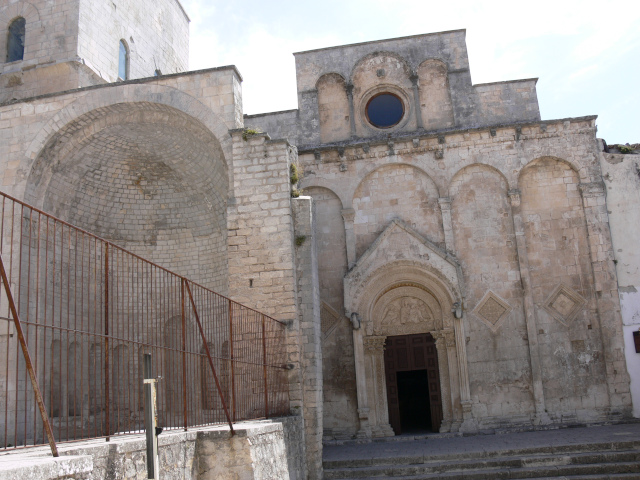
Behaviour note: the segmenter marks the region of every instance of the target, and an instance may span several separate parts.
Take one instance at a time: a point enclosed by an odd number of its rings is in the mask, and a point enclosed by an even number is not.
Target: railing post
[[[269,418],[268,395],[267,370],[267,358],[266,347],[265,324],[265,318],[264,314],[261,314],[262,322],[262,334],[263,356],[263,366],[264,386],[265,418]]]
[[[229,314],[229,351],[230,359],[229,357],[230,366],[231,388],[232,412],[232,418],[235,423],[236,419],[236,409],[235,386],[235,375],[233,339],[233,302],[229,298],[229,306],[228,310]]]
[[[206,354],[214,379],[222,404],[226,416],[230,427],[230,431],[232,435],[235,435],[232,422],[230,417],[225,399],[213,363],[210,352],[202,326],[192,293],[188,282],[185,281],[184,285],[185,285],[188,293],[193,310],[196,323],[200,332]]]
[[[104,303],[105,325],[104,331],[105,335],[105,407],[106,417],[105,421],[106,435],[106,441],[110,442],[110,385],[109,362],[109,244],[105,243],[104,281]]]
[[[46,409],[38,383],[26,342],[11,290],[9,281],[6,272],[1,253],[0,255],[0,273],[7,297],[10,310],[13,317],[14,325],[23,354],[27,370],[29,374],[37,405],[38,405],[53,457],[59,457],[55,440]]]
[[[187,411],[187,397],[186,374],[186,329],[185,306],[185,279],[181,276],[181,303],[182,337],[182,376],[183,398],[184,431],[187,431],[188,422]]]
[[[159,479],[159,473],[157,435],[156,431],[157,423],[157,410],[156,406],[157,390],[157,380],[152,378],[151,354],[144,354],[144,379],[143,379],[145,399],[145,423],[146,445],[148,479]]]

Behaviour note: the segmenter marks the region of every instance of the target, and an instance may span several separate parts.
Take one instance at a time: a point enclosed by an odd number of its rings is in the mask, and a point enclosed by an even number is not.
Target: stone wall
[[[208,427],[182,432],[164,432],[158,438],[159,468],[163,479],[179,480],[250,479],[260,480],[283,479],[300,480],[305,478],[300,461],[302,454],[300,447],[303,443],[300,417],[287,417],[268,421],[246,422],[234,425],[235,435],[230,435],[228,426]],[[113,437],[108,443],[101,439],[76,443],[58,444],[60,457],[53,459],[47,446],[12,452],[0,459],[0,476],[6,480],[15,480],[29,478],[44,480],[64,479],[85,480],[147,479],[145,438],[138,435],[127,437]]]
[[[303,409],[305,421],[305,432],[307,467],[309,480],[322,478],[323,397],[323,361],[321,343],[320,303],[317,248],[317,229],[315,208],[311,197],[292,198],[296,251],[296,276],[298,291],[300,330],[299,340],[302,357],[303,397]]]
[[[273,139],[286,139],[292,145],[296,145],[298,138],[298,110],[289,110],[285,111],[264,114],[250,115],[244,115],[244,123],[246,128],[256,128],[263,132],[267,132]]]
[[[189,20],[178,0],[143,1],[119,0],[108,2],[98,2],[91,0],[81,0],[79,7],[79,33],[77,54],[81,60],[108,82],[115,82],[118,78],[119,41],[124,39],[129,51],[129,78],[152,77],[157,68],[164,74],[180,73],[186,71],[188,66],[189,38]]]
[[[289,373],[289,398],[292,411],[303,415],[305,435],[305,461],[309,472],[318,472],[321,468],[322,392],[319,349],[319,322],[318,287],[314,272],[317,266],[314,252],[313,217],[309,200],[291,200],[290,164],[297,163],[297,150],[284,140],[272,140],[265,134],[247,135],[244,130],[233,130],[234,197],[230,202],[228,212],[229,234],[228,240],[230,291],[233,299],[287,323],[287,355],[291,369]],[[300,246],[295,247],[297,235],[306,239]]]
[[[638,213],[638,206],[640,202],[640,155],[609,154],[603,151],[600,156],[604,181],[606,186],[607,206],[615,257],[620,299],[626,362],[631,381],[631,391],[633,399],[633,413],[636,418],[640,418],[640,354],[635,350],[633,333],[640,331],[640,273],[638,269],[640,262],[640,251],[637,240],[640,236],[640,217]]]

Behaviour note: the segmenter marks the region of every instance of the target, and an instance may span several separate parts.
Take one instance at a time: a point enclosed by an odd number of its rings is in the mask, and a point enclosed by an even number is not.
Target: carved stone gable
[[[395,265],[395,271],[404,270],[409,277],[412,267],[423,268],[439,278],[452,292],[457,290],[459,283],[458,272],[459,264],[453,256],[416,232],[410,227],[399,220],[393,220],[373,244],[358,260],[355,266],[345,277],[345,305],[347,313],[358,310],[358,302],[371,277]]]

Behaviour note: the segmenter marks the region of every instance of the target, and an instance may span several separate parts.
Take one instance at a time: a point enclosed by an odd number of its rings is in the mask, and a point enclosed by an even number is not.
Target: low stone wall
[[[227,479],[242,480],[303,479],[307,475],[303,472],[302,433],[302,423],[300,417],[288,417],[278,419],[240,423],[234,426],[237,435],[231,436],[227,426],[210,427],[184,432],[166,432],[158,436],[160,471],[162,480],[202,480]],[[59,444],[60,458],[52,458],[49,449],[42,447],[9,452],[0,456],[0,478],[7,480],[49,480],[60,479],[95,480],[146,479],[146,446],[143,434],[118,438],[113,436],[109,443],[101,439],[77,443]]]

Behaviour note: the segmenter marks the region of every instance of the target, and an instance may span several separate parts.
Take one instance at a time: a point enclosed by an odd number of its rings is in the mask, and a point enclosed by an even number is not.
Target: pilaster
[[[440,331],[436,332],[432,332],[435,342],[438,359],[440,381],[441,397],[443,413],[443,417],[440,430],[443,433],[451,431],[453,417],[452,412],[452,405],[449,368],[447,354],[447,347],[444,333]]]
[[[542,370],[539,351],[537,321],[532,289],[524,227],[521,212],[521,204],[520,191],[515,189],[508,192],[509,196],[514,227],[519,268],[523,290],[525,319],[527,330],[528,345],[535,410],[534,424],[545,424],[550,423],[545,404],[542,376]]]
[[[420,103],[420,98],[418,81],[419,77],[415,74],[412,74],[410,78],[412,84],[414,100],[415,115],[417,128],[419,129],[423,129],[423,124],[422,113]]]
[[[356,264],[356,243],[354,229],[355,210],[352,208],[346,208],[341,211],[343,217],[345,228],[345,237],[347,253],[347,258],[348,268],[350,269]]]
[[[441,211],[442,220],[445,240],[445,245],[447,250],[451,252],[455,251],[454,237],[451,213],[451,199],[448,197],[440,197],[438,201]]]

